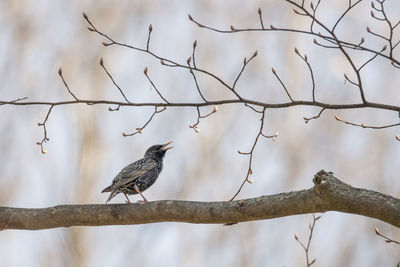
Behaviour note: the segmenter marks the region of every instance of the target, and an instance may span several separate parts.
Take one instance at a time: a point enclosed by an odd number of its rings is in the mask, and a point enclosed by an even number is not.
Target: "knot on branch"
[[[325,170],[321,170],[313,177],[314,188],[317,194],[322,198],[326,200],[333,201],[338,201],[341,197],[345,197],[352,189],[351,186],[343,182],[334,176],[332,172],[326,172]]]
[[[330,174],[328,173],[324,170],[320,170],[317,174],[316,173],[313,179],[313,183],[314,181],[315,186],[319,185],[323,183],[327,180],[327,177],[326,176]]]

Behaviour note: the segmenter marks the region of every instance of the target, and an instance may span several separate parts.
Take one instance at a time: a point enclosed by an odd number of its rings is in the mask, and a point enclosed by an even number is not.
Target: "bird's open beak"
[[[168,145],[172,143],[172,141],[169,142],[165,144],[161,147],[161,150],[166,151],[170,149],[175,148],[171,146],[172,147],[167,147]]]

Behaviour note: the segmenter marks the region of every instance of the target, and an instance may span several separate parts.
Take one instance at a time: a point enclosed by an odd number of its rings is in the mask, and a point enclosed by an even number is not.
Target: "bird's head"
[[[166,151],[173,148],[172,146],[170,147],[167,146],[173,142],[171,141],[165,144],[159,145],[154,145],[152,146],[148,149],[147,150],[145,154],[145,157],[150,157],[163,158],[165,155]]]

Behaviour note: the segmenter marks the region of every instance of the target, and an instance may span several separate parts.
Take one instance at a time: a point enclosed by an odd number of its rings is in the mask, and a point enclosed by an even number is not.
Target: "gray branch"
[[[210,202],[177,201],[171,200],[144,203],[96,205],[63,205],[39,209],[32,209],[0,207],[0,229],[13,229],[36,230],[62,227],[81,226],[126,225],[165,222],[178,222],[212,224],[226,224],[275,218],[294,215],[330,211],[336,211],[362,215],[380,220],[400,228],[400,200],[390,196],[370,190],[355,188],[339,180],[330,173],[320,170],[313,179],[314,185],[311,189],[234,201]]]

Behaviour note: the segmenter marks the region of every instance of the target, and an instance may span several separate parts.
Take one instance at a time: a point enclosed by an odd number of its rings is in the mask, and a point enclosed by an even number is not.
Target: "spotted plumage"
[[[174,147],[166,147],[173,142],[169,142],[163,145],[154,145],[147,150],[143,158],[134,162],[123,168],[113,180],[111,185],[101,191],[103,192],[111,192],[106,202],[108,202],[119,193],[123,193],[129,202],[127,195],[136,194],[140,194],[147,203],[147,199],[141,193],[154,184],[163,168],[163,158],[167,150]]]

